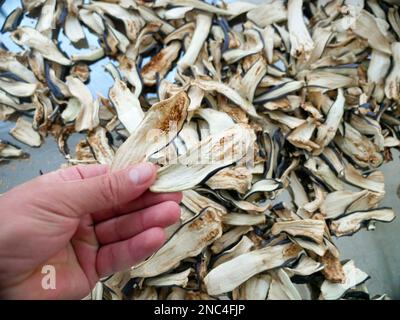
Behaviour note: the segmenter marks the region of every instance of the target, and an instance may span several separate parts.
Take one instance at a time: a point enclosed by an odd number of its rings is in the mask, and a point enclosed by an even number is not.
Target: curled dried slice
[[[302,6],[303,6],[303,0],[288,0],[288,28],[290,36],[291,48],[291,55],[300,59],[300,61],[308,60],[314,47],[314,43],[304,22]]]
[[[110,165],[112,163],[114,155],[114,151],[110,145],[106,135],[107,131],[101,127],[97,127],[96,129],[88,134],[87,140],[90,146],[97,161],[102,164],[106,164]]]
[[[367,222],[372,221],[370,220],[385,222],[390,222],[394,220],[395,216],[394,211],[389,208],[382,208],[378,209],[372,209],[364,211],[349,212],[343,215],[338,217],[330,223],[330,228],[334,235],[339,236],[351,235],[356,232]]]
[[[366,273],[357,268],[352,260],[350,260],[343,265],[343,270],[345,274],[345,283],[333,283],[327,280],[324,281],[321,287],[320,299],[328,300],[332,300],[340,298],[347,290],[367,280],[369,277]]]
[[[15,158],[26,157],[27,155],[25,152],[16,146],[15,146],[8,142],[3,140],[0,140],[0,159],[5,158]]]
[[[135,131],[143,119],[144,117],[144,113],[141,107],[139,100],[129,89],[124,82],[117,78],[112,88],[110,89],[109,94],[110,99],[117,110],[118,118],[122,123],[131,135]]]
[[[94,101],[90,91],[86,85],[83,82],[77,78],[72,76],[67,76],[66,83],[72,96],[79,100],[81,107],[80,111],[76,119],[75,123],[75,127],[76,131],[91,130],[98,126],[99,122],[98,112],[99,108],[98,100]]]
[[[297,258],[300,252],[302,251],[300,247],[294,244],[290,243],[286,244],[267,247],[247,253],[245,253],[222,264],[211,270],[204,279],[208,295],[216,295],[231,291],[253,276],[264,271],[284,265]]]
[[[249,101],[238,94],[237,92],[227,85],[221,82],[209,80],[196,79],[192,83],[200,88],[205,91],[215,91],[225,96],[240,107],[249,115],[255,118],[260,118],[255,109],[254,105]]]
[[[28,83],[19,81],[15,81],[7,79],[3,77],[0,77],[0,89],[1,89],[14,96],[21,97],[28,97],[33,95],[36,90],[38,86],[37,83]]]
[[[252,156],[255,138],[254,131],[247,126],[238,124],[217,135],[211,135],[195,147],[191,149],[185,154],[176,159],[176,163],[170,164],[158,170],[157,179],[149,189],[154,192],[166,192],[181,191],[192,188],[205,180],[208,176],[216,171],[232,164],[245,157]]]
[[[169,142],[173,140],[183,125],[187,115],[187,110],[189,102],[188,95],[182,91],[170,98],[159,102],[153,105],[137,128],[121,146],[117,151],[112,166],[112,170],[117,170],[139,162],[146,161],[152,154],[166,146]]]
[[[24,45],[36,50],[46,58],[49,60],[56,62],[62,65],[70,65],[71,61],[62,54],[54,43],[48,38],[43,35],[38,31],[32,28],[28,27],[20,27],[11,34],[11,39],[19,45]]]
[[[206,208],[201,214],[185,224],[172,236],[168,242],[151,257],[143,263],[131,269],[131,277],[152,277],[172,269],[176,265],[182,260],[189,257],[193,257],[197,255],[207,246],[221,236],[222,231],[221,222],[218,214],[213,208]]]
[[[27,120],[23,117],[19,117],[14,128],[10,130],[10,134],[16,139],[32,147],[39,147],[41,144],[41,137],[38,132],[33,129],[32,124],[32,123]]]
[[[179,41],[174,41],[157,53],[148,63],[144,65],[141,71],[141,74],[144,84],[148,86],[152,86],[156,85],[157,81],[157,77],[162,79],[167,73],[170,69],[173,63],[177,58],[180,51],[181,45]]]

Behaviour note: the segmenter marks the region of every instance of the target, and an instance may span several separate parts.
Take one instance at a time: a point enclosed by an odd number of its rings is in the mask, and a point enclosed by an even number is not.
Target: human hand
[[[0,298],[13,299],[80,299],[87,295],[99,279],[121,270],[126,269],[144,259],[161,247],[165,240],[163,228],[176,222],[180,216],[180,209],[178,204],[181,200],[181,193],[155,194],[147,190],[156,178],[156,166],[149,163],[144,163],[110,174],[108,166],[98,165],[76,166],[46,174],[19,186],[0,196]],[[42,289],[43,265],[54,265],[56,273],[56,289]]]

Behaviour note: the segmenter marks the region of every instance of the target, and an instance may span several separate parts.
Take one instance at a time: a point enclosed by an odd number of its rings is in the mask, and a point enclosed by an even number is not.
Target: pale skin
[[[157,167],[148,163],[144,163],[111,173],[109,167],[105,165],[76,166],[46,174],[19,186],[0,196],[0,299],[81,299],[88,295],[99,279],[110,275],[118,271],[125,270],[145,259],[161,247],[165,240],[164,228],[178,221],[180,216],[179,203],[182,197],[181,193],[154,194],[148,190],[155,180]],[[56,289],[42,289],[43,274],[41,269],[46,265],[55,266],[56,276]]]

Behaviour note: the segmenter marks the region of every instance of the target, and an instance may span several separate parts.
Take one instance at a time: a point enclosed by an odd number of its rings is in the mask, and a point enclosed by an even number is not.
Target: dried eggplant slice
[[[261,118],[257,113],[253,104],[244,98],[240,96],[237,92],[227,85],[221,82],[209,80],[196,79],[192,83],[192,85],[195,85],[205,91],[215,91],[225,96],[240,107],[249,115],[257,119]]]
[[[168,72],[171,68],[173,63],[178,56],[181,48],[181,43],[177,41],[173,41],[154,56],[148,63],[144,65],[141,71],[141,76],[145,85],[150,86],[156,85],[157,81],[157,77],[162,79]]]
[[[331,222],[330,227],[333,234],[338,237],[347,235],[351,235],[358,231],[365,223],[371,221],[371,220],[383,222],[390,222],[395,219],[395,215],[393,210],[389,208],[380,208],[376,209],[372,209],[363,211],[348,212],[343,215],[336,218]]]
[[[153,105],[137,128],[121,146],[117,151],[112,166],[112,170],[117,170],[139,162],[146,161],[152,154],[166,146],[176,136],[183,125],[186,118],[189,100],[187,95],[183,90],[170,98],[159,102]]]
[[[270,275],[266,274],[261,274],[252,277],[237,288],[232,292],[232,296],[233,300],[266,300],[268,293],[270,287],[271,279]]]
[[[327,300],[331,300],[338,299],[343,296],[344,293],[351,288],[362,283],[366,281],[370,277],[366,273],[357,268],[352,260],[350,260],[343,265],[343,270],[345,274],[345,283],[333,283],[326,280],[322,283],[321,290],[320,299]]]
[[[41,137],[38,132],[33,129],[32,124],[32,123],[21,116],[22,117],[19,117],[14,128],[10,130],[10,134],[16,139],[29,146],[34,147],[38,147],[41,145],[42,141],[41,142]]]
[[[225,189],[236,190],[237,192],[242,194],[249,190],[251,186],[252,176],[251,172],[247,168],[243,167],[237,167],[233,168],[226,168],[221,170],[208,179],[206,183],[211,189],[216,190],[221,189]]]
[[[280,269],[270,271],[269,273],[271,276],[271,282],[269,288],[267,300],[302,300],[302,298],[296,287],[295,287],[290,278],[283,268],[278,268]]]
[[[174,273],[163,275],[157,277],[145,279],[145,285],[149,286],[158,287],[166,287],[173,286],[186,287],[187,284],[189,279],[188,278],[189,274],[192,272],[192,268],[190,268],[178,273]]]
[[[98,101],[93,101],[93,98],[89,89],[85,86],[83,82],[77,78],[69,75],[66,79],[66,83],[72,96],[79,100],[81,107],[80,112],[77,117],[75,121],[75,127],[76,131],[91,130],[98,126],[99,122],[98,112],[99,108]]]
[[[203,45],[203,44],[207,37],[211,27],[212,20],[212,16],[206,13],[202,13],[198,12],[196,16],[196,24],[194,32],[189,46],[184,55],[178,62],[178,67],[183,70],[184,70],[190,66],[194,65],[195,62]]]
[[[324,233],[326,225],[324,221],[312,219],[302,219],[304,220],[286,221],[277,222],[272,226],[271,232],[273,235],[277,235],[282,232],[288,233],[291,236],[307,238],[320,244],[323,242]]]
[[[15,146],[9,142],[2,140],[0,140],[0,159],[6,158],[23,158],[28,156],[23,150],[16,146]]]
[[[254,246],[254,242],[247,237],[248,236],[243,236],[241,240],[234,246],[230,249],[223,252],[219,255],[213,264],[213,267],[217,267],[217,266],[234,258],[240,255],[250,251]]]
[[[198,255],[203,249],[221,236],[222,232],[221,222],[218,214],[213,208],[206,208],[201,214],[185,224],[171,237],[169,241],[150,258],[143,263],[131,269],[131,277],[152,277],[158,275],[171,269],[183,259]]]
[[[137,129],[144,117],[144,113],[141,107],[139,100],[129,89],[124,82],[119,79],[116,79],[114,84],[109,92],[109,96],[111,101],[115,107],[118,115],[118,118],[122,123],[131,135]]]
[[[34,83],[29,83],[17,81],[8,80],[8,79],[0,77],[0,89],[1,89],[10,94],[17,97],[29,97],[33,95],[36,90],[38,86],[38,84]]]
[[[11,37],[13,41],[19,45],[23,46],[24,45],[39,52],[41,54],[47,59],[58,63],[65,66],[71,65],[71,61],[61,53],[55,44],[48,38],[43,35],[38,31],[32,28],[28,27],[21,27],[16,30],[12,32]]]
[[[251,157],[254,145],[255,137],[254,133],[248,126],[238,124],[218,135],[210,136],[195,147],[191,149],[185,154],[177,158],[175,163],[163,167],[158,170],[157,179],[149,189],[154,192],[166,192],[181,191],[189,189],[201,183],[211,174],[240,160],[245,157]]]
[[[345,190],[338,191],[332,192],[328,194],[323,202],[320,207],[321,212],[329,219],[333,219],[343,214],[350,205],[365,195],[368,194],[368,190],[364,190],[357,192],[353,192]]]
[[[295,244],[287,243],[289,244],[278,245],[264,248],[245,253],[214,268],[208,273],[204,280],[207,290],[208,295],[216,295],[231,291],[253,276],[267,270],[282,266],[297,258],[302,249]]]
[[[107,131],[102,127],[97,127],[94,131],[90,132],[87,139],[90,146],[94,154],[97,161],[102,164],[106,164],[110,165],[112,163],[114,155],[114,151],[110,145],[108,139],[106,135]]]
[[[222,218],[222,222],[227,225],[239,226],[254,225],[264,224],[266,222],[266,218],[264,215],[260,215],[260,214],[256,215],[237,213],[231,213],[224,215]]]

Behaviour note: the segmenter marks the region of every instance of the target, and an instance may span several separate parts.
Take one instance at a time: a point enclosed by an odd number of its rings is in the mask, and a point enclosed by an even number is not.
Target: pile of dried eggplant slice
[[[115,0],[93,1],[25,0],[8,16],[2,28],[2,37],[9,37],[25,51],[13,54],[2,44],[0,51],[0,120],[16,120],[10,135],[31,147],[39,147],[48,135],[54,136],[69,165],[105,162],[114,171],[145,160],[160,164],[157,180],[150,190],[157,192],[183,191],[180,222],[167,229],[168,240],[158,252],[142,263],[99,282],[90,297],[95,299],[385,299],[385,295],[370,297],[364,282],[370,277],[349,260],[342,261],[333,237],[349,236],[364,227],[373,231],[376,222],[391,222],[395,217],[393,210],[379,205],[385,194],[384,176],[378,167],[392,159],[391,148],[399,148],[400,100],[400,22],[399,1],[391,0],[264,0],[261,5],[242,1],[209,3],[198,0]],[[92,64],[104,57],[111,59],[103,68],[115,79],[107,97],[93,94],[88,87]],[[75,45],[85,40],[87,31],[98,38],[97,47],[70,55],[62,52],[56,40],[61,32]],[[26,157],[27,153],[7,141],[0,141],[0,159]],[[77,132],[85,134],[73,152],[68,147],[68,137]],[[20,26],[23,16],[37,18],[36,27]],[[288,190],[291,201],[279,201]]]

